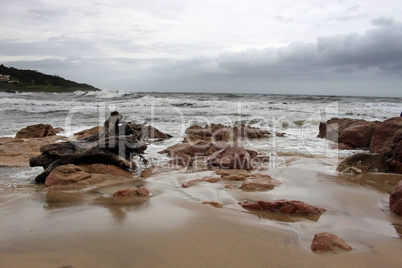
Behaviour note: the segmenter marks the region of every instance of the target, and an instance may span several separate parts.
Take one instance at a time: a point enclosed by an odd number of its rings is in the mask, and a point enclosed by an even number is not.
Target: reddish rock
[[[221,179],[239,181],[243,181],[248,177],[250,176],[250,172],[246,170],[232,169],[223,169],[219,170],[216,170],[216,174],[221,176]]]
[[[146,188],[142,187],[140,187],[136,189],[128,189],[118,190],[117,192],[113,193],[113,197],[147,197],[149,196],[149,192]]]
[[[321,208],[312,206],[301,201],[294,200],[288,201],[290,200],[285,200],[281,200],[271,201],[272,202],[266,201],[260,201],[256,202],[248,201],[242,203],[241,205],[243,208],[255,210],[267,211],[292,215],[301,216],[307,216],[320,215],[327,210]]]
[[[45,145],[53,143],[62,138],[61,137],[55,136],[47,136],[49,137],[38,138],[24,139],[20,139],[4,137],[0,138],[0,167],[16,167],[29,166],[29,160],[33,157],[41,154],[40,148]]]
[[[229,145],[224,148],[216,152],[207,158],[207,162],[209,166],[222,168],[225,169],[241,169],[250,170],[256,168],[253,164],[252,159],[258,154],[255,151],[247,150],[242,146],[238,145]]]
[[[103,130],[103,126],[95,126],[95,127],[88,129],[75,133],[74,132],[74,136],[77,140],[81,140],[85,138],[89,137],[93,135],[99,134],[99,132]]]
[[[203,201],[203,204],[208,204],[217,208],[221,208],[223,207],[221,203],[213,201]]]
[[[172,160],[168,161],[167,164],[168,165],[177,165],[185,167],[189,167],[193,166],[193,159],[189,155],[185,154],[181,155],[175,155]]]
[[[387,161],[390,171],[402,174],[402,117],[395,117],[384,121],[378,126],[373,135],[370,147],[371,151],[375,153],[381,153],[386,157]]]
[[[19,139],[28,138],[39,138],[56,135],[56,132],[52,126],[48,124],[38,124],[34,125],[31,125],[18,131],[15,137],[15,138]]]
[[[240,187],[242,190],[247,191],[265,191],[270,190],[277,186],[281,184],[281,182],[269,176],[269,175],[257,173],[249,176],[245,179]]]
[[[355,173],[376,172],[388,172],[388,166],[385,157],[381,154],[362,153],[358,153],[348,157],[339,164],[336,170],[343,173]]]
[[[402,216],[402,179],[393,189],[390,195],[389,200],[390,205],[389,206],[391,211],[396,214],[400,216]]]
[[[345,144],[341,147],[347,148],[360,149],[369,148],[373,134],[380,122],[371,122],[364,120],[360,119],[338,118],[334,118],[325,122],[321,122],[319,128],[319,133],[318,137],[327,139],[340,144]]]
[[[219,177],[215,177],[208,176],[197,179],[191,180],[182,184],[182,187],[185,188],[189,187],[191,184],[199,182],[204,182],[215,183],[219,181],[220,179]]]
[[[99,164],[85,165],[83,164],[81,165],[68,164],[59,166],[53,169],[46,178],[45,183],[46,186],[59,185],[67,185],[71,184],[86,185],[98,183],[107,180],[113,180],[127,178],[132,178],[132,173],[121,168],[116,166],[110,165]]]
[[[271,133],[268,131],[242,124],[234,126],[227,126],[220,124],[211,124],[204,127],[198,125],[194,125],[187,128],[185,132],[186,136],[183,142],[195,142],[201,140],[209,142],[222,141],[226,142],[231,141],[236,141],[240,138],[254,139],[268,137]]]
[[[337,248],[348,251],[352,250],[352,248],[350,245],[340,238],[333,234],[328,232],[322,232],[324,233],[319,233],[315,234],[314,238],[311,245],[311,250],[315,252],[320,253],[331,251],[334,251],[335,248]]]
[[[219,150],[223,148],[219,146],[218,145],[213,143],[200,140],[194,143],[182,143],[174,145],[164,150],[159,152],[159,153],[163,154],[166,153],[171,156],[175,156],[176,155],[180,156],[187,155],[191,157],[200,156],[208,156]]]

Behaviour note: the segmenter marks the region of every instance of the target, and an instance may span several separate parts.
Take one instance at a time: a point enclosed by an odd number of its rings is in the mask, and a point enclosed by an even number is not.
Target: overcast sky
[[[145,91],[225,92],[344,95],[391,96],[402,97],[402,1],[398,0],[337,0],[296,1],[228,0],[145,0],[109,1],[73,0],[66,1],[44,0],[1,0],[0,35],[0,63],[10,67],[32,69],[110,90]]]

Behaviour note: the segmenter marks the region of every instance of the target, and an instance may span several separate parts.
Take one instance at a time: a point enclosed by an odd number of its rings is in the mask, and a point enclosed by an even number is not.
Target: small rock
[[[256,174],[250,175],[250,176],[246,178],[240,187],[242,190],[247,191],[265,191],[270,190],[277,186],[281,184],[281,182],[265,174],[258,173]]]
[[[182,187],[185,188],[189,187],[190,185],[190,184],[198,182],[204,182],[215,183],[219,181],[220,179],[219,177],[215,177],[208,176],[198,179],[191,180],[182,184]]]
[[[136,189],[128,189],[118,190],[117,192],[113,193],[113,197],[147,197],[149,196],[149,192],[146,188],[142,187],[140,187]]]
[[[320,253],[331,251],[334,251],[335,248],[337,248],[348,251],[352,250],[352,248],[350,245],[340,238],[333,234],[328,232],[322,232],[324,233],[319,233],[315,234],[314,238],[311,245],[311,250],[315,252]]]
[[[217,208],[221,208],[223,207],[221,203],[213,201],[203,201],[203,204],[208,204]]]
[[[47,124],[37,124],[35,125],[31,125],[18,131],[15,137],[15,138],[19,139],[28,138],[40,138],[49,136],[53,136],[57,135],[55,130],[51,125]]]
[[[270,202],[264,201],[260,201],[256,202],[248,201],[241,203],[242,208],[257,210],[274,212],[300,216],[307,216],[320,215],[327,210],[321,208],[312,206],[301,201],[294,200],[288,201],[290,200],[285,200],[281,199],[283,200],[278,200]]]

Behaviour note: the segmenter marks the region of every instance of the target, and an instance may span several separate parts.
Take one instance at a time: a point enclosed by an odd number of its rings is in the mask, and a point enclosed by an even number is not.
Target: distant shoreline
[[[67,87],[45,86],[23,86],[17,85],[19,86],[11,85],[0,85],[0,92],[13,93],[24,92],[28,92],[49,93],[65,93],[79,91],[83,91],[87,92],[94,91],[100,91],[100,89],[96,88],[91,88],[71,87]]]

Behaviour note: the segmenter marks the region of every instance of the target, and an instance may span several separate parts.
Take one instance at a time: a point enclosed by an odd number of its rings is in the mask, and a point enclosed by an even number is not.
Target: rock
[[[281,184],[281,182],[265,174],[258,173],[249,176],[245,179],[240,187],[242,190],[247,191],[265,191],[270,190],[277,186]]]
[[[112,180],[128,178],[132,178],[132,173],[115,166],[109,165],[100,164],[86,165],[80,165],[68,164],[55,167],[49,174],[46,178],[45,186],[77,184],[78,185],[88,185],[98,183],[107,180]]]
[[[193,159],[189,155],[185,154],[181,155],[175,155],[173,159],[167,162],[167,165],[178,165],[184,167],[191,167],[193,164]]]
[[[185,188],[189,187],[192,184],[198,182],[204,182],[215,183],[219,181],[220,179],[219,177],[215,177],[208,176],[197,179],[191,180],[182,184],[182,187]]]
[[[314,238],[311,245],[311,250],[318,253],[328,252],[329,251],[334,251],[335,248],[337,248],[348,251],[352,250],[352,247],[347,243],[346,242],[335,235],[331,233],[327,232],[322,232],[324,233],[319,233],[315,234]]]
[[[358,153],[348,157],[339,164],[337,168],[337,172],[348,173],[355,173],[376,172],[388,172],[388,168],[385,157],[381,154],[362,153]]]
[[[47,136],[49,137],[40,138],[20,139],[4,137],[0,138],[0,167],[18,167],[29,166],[29,162],[30,158],[34,157],[40,154],[40,147],[44,145],[53,143],[63,138],[57,136]]]
[[[140,132],[135,132],[131,127],[127,127],[129,123],[124,122],[121,115],[117,112],[113,112],[105,124],[102,132],[89,136],[78,141],[70,141],[57,143],[46,145],[41,147],[42,154],[36,157],[30,158],[30,166],[41,166],[45,169],[44,172],[37,176],[35,181],[39,183],[43,183],[54,168],[63,165],[73,164],[74,165],[100,163],[98,164],[114,165],[124,169],[134,168],[135,170],[136,166],[133,162],[133,156],[138,155],[142,158],[145,163],[146,159],[141,156],[147,148],[146,143],[140,139],[144,134]]]
[[[390,171],[397,173],[402,174],[402,117],[395,117],[384,121],[377,127],[375,131],[371,142],[370,147],[371,152],[376,153],[380,153],[384,155],[387,161]]]
[[[320,215],[327,210],[321,208],[312,206],[301,201],[294,200],[288,201],[290,200],[285,200],[281,199],[283,200],[278,200],[270,202],[264,201],[260,201],[254,202],[250,201],[246,201],[241,204],[242,207],[248,209],[273,212],[299,216],[309,216]]]
[[[31,125],[18,131],[15,137],[15,138],[19,139],[28,138],[40,138],[50,136],[55,136],[56,132],[51,125],[47,124],[37,124],[35,125]]]
[[[142,187],[140,187],[136,189],[128,189],[118,190],[117,192],[113,193],[113,197],[147,197],[149,196],[149,192],[146,188]]]
[[[221,203],[213,201],[203,201],[203,204],[208,204],[217,208],[221,208],[223,207]]]
[[[347,150],[354,150],[354,148],[346,144],[342,143],[337,143],[332,145],[331,144],[330,149]]]
[[[246,170],[232,169],[225,169],[227,170],[222,169],[220,170],[216,170],[216,174],[221,176],[221,179],[228,180],[240,181],[244,181],[246,178],[250,176],[250,172]]]
[[[370,147],[371,140],[374,132],[380,122],[371,122],[364,120],[360,119],[338,118],[333,118],[325,122],[321,122],[319,128],[319,138],[325,138],[332,141],[336,143],[343,144],[342,146],[348,149],[350,148],[357,149],[366,149]]]
[[[268,137],[271,133],[269,131],[263,130],[243,124],[241,124],[234,126],[227,126],[220,124],[211,124],[204,127],[198,125],[194,125],[187,128],[185,132],[186,136],[183,142],[195,142],[199,140],[210,142],[222,141],[226,142],[231,141],[236,141],[240,138],[245,138],[252,139]]]
[[[103,129],[103,126],[95,126],[95,127],[88,129],[75,133],[74,132],[74,136],[77,140],[81,140],[94,135],[98,135]]]
[[[216,152],[207,158],[207,162],[209,166],[221,168],[226,169],[241,169],[250,170],[256,168],[252,162],[253,158],[257,155],[257,152],[249,150],[246,150],[243,146],[239,145],[229,145],[224,148]]]
[[[400,216],[402,216],[402,179],[393,189],[390,195],[389,200],[389,206],[391,211],[396,214]]]
[[[219,150],[223,148],[217,144],[200,140],[194,143],[180,143],[172,146],[164,150],[159,152],[159,153],[163,154],[166,153],[171,156],[175,156],[176,155],[180,156],[187,155],[191,157],[200,156],[208,156]]]

